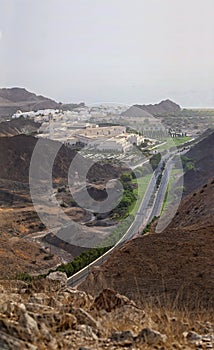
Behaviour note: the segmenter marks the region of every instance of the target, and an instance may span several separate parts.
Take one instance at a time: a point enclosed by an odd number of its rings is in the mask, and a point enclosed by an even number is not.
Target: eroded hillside
[[[157,298],[163,301],[168,298],[172,300],[179,299],[182,304],[189,303],[194,306],[198,303],[208,306],[214,303],[213,295],[214,283],[213,249],[214,243],[214,217],[213,213],[214,187],[214,182],[212,179],[210,182],[195,193],[191,194],[183,200],[173,221],[165,231],[157,234],[152,232],[146,235],[134,239],[128,242],[120,249],[116,250],[106,262],[102,266],[94,268],[91,272],[88,277],[79,287],[95,295],[101,291],[104,287],[108,286],[133,299],[142,301],[148,297]]]

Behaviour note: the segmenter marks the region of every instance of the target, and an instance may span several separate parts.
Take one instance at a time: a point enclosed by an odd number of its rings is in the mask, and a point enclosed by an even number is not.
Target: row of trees
[[[57,271],[64,272],[68,275],[66,276],[69,277],[71,276],[98,258],[111,248],[111,247],[107,246],[109,247],[99,247],[90,249],[85,252],[82,253],[78,256],[72,261],[66,264],[63,264],[57,267]]]
[[[126,173],[122,175],[121,174],[120,180],[122,184],[124,192],[123,191],[123,196],[120,202],[116,208],[111,213],[113,217],[117,219],[121,219],[126,217],[130,214],[130,209],[133,205],[137,199],[136,195],[134,193],[134,189],[136,185],[133,184],[133,182],[134,174],[130,173]]]

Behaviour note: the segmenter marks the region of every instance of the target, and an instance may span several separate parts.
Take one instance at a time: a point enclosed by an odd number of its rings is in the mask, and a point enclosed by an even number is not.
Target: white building
[[[97,150],[105,152],[116,152],[125,153],[130,150],[134,147],[123,138],[120,139],[112,138],[111,139],[107,139],[104,141],[99,142],[98,147],[97,145]]]

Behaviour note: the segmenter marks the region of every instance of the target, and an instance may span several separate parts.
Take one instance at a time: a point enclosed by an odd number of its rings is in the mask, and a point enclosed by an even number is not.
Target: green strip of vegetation
[[[121,176],[120,181],[122,182],[124,190],[124,194],[122,199],[118,206],[114,209],[119,215],[120,221],[111,234],[97,247],[88,250],[82,253],[72,261],[68,263],[58,266],[56,270],[51,270],[48,272],[60,271],[66,273],[67,277],[70,277],[94,261],[110,249],[121,239],[128,229],[134,220],[135,215],[138,209],[147,188],[149,182],[151,178],[152,174],[150,173],[137,179],[134,174],[126,173]],[[17,276],[17,280],[18,279],[29,282],[36,278],[25,273],[22,273]],[[42,275],[37,277],[38,278],[47,276],[46,275]]]
[[[174,142],[176,146],[179,146],[189,141],[190,139],[191,141],[191,137],[185,136],[183,137],[178,137],[173,139]]]
[[[114,246],[124,235],[134,220],[134,216],[133,215],[129,215],[126,219],[122,221],[118,224],[110,235],[101,243],[103,247],[104,246]]]
[[[115,209],[112,210],[111,214],[112,218],[120,220],[125,218],[128,217],[132,209],[136,202],[137,198],[136,193],[135,195],[134,189],[136,185],[133,182],[133,180],[134,174],[130,173],[126,173],[122,175],[121,174],[120,180],[122,184],[124,192],[123,191],[123,196],[120,202]]]
[[[46,274],[44,274],[36,276],[31,276],[30,274],[26,273],[21,273],[16,276],[16,279],[21,280],[27,282],[31,282],[34,280],[38,280],[38,279],[46,277],[49,273],[57,271],[64,272],[65,272],[68,278],[85,267],[89,264],[94,261],[106,252],[111,248],[111,246],[107,246],[105,247],[99,247],[90,249],[82,253],[72,261],[68,263],[64,264],[62,264],[55,269],[56,270],[51,270]]]
[[[187,156],[182,155],[181,158],[184,171],[186,172],[190,170],[195,169],[195,163],[193,159],[192,158],[188,158]]]
[[[90,249],[85,252],[82,253],[72,261],[66,264],[63,264],[57,267],[56,271],[64,272],[68,275],[66,276],[69,277],[76,273],[94,261],[110,249],[111,247],[107,246],[109,247],[102,247],[94,248]]]
[[[70,277],[94,261],[114,246],[116,242],[118,242],[121,237],[125,234],[127,230],[130,226],[134,218],[130,216],[123,221],[114,229],[113,233],[102,242],[99,247],[93,248],[86,251],[82,253],[72,261],[66,264],[63,264],[59,266],[56,270],[58,271],[65,272],[69,278]]]
[[[171,148],[177,147],[182,145],[183,144],[187,142],[191,139],[191,137],[185,136],[183,137],[178,137],[174,138],[170,137],[164,139],[166,140],[162,140],[166,142],[165,144],[156,147],[156,148],[158,152],[162,152],[170,149]]]
[[[147,174],[147,175],[137,179],[135,177],[133,180],[133,175],[129,174],[124,174],[120,177],[124,187],[125,195],[121,201],[122,205],[120,208],[120,214],[123,213],[130,214],[125,219],[121,221],[109,236],[102,242],[100,246],[87,251],[83,253],[71,262],[66,264],[60,265],[57,269],[57,271],[61,271],[66,273],[69,278],[71,276],[98,258],[102,255],[118,242],[123,236],[126,232],[134,220],[134,216],[139,207],[149,182],[151,178],[152,174]],[[128,198],[133,189],[132,184],[138,184],[138,188],[134,187],[133,195],[135,200],[131,203]],[[127,211],[123,212],[121,208],[125,207]],[[131,211],[131,206],[134,205],[134,210]],[[138,198],[136,204],[136,198],[138,192]],[[130,205],[126,206],[127,201]]]
[[[161,211],[161,215],[162,215],[166,207],[166,205],[169,193],[169,183],[168,183],[165,195],[162,207]]]
[[[166,211],[170,203],[172,203],[175,198],[173,197],[175,196],[177,191],[180,190],[179,186],[175,186],[177,182],[179,177],[182,176],[182,172],[181,169],[178,169],[176,168],[171,170],[169,179],[165,196],[161,212],[161,216]],[[173,187],[173,192],[171,191],[172,189]]]
[[[134,183],[138,184],[138,188],[136,188],[135,187],[134,192],[137,197],[137,201],[130,212],[131,214],[135,216],[139,208],[141,202],[145,193],[152,176],[152,174],[151,173],[144,176],[137,178],[139,179],[134,179],[133,182]]]
[[[147,233],[151,230],[151,225],[157,220],[158,220],[159,217],[154,216],[150,223],[148,223],[142,233],[142,235],[146,234]]]

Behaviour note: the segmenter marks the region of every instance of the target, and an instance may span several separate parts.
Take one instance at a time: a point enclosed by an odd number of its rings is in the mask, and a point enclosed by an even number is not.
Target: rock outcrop
[[[195,349],[197,345],[202,349],[212,348],[214,342],[213,335],[213,325],[209,322],[195,323],[195,332],[190,327],[190,323],[186,323],[177,317],[170,318],[167,313],[162,315],[160,309],[153,312],[150,307],[145,313],[141,306],[137,306],[134,302],[112,290],[105,289],[95,298],[86,293],[65,286],[55,290],[55,282],[64,280],[62,275],[52,275],[53,278],[45,279],[33,284],[18,283],[12,284],[7,281],[1,281],[0,290],[0,349],[19,350],[27,349],[32,350],[56,350],[61,349],[70,350],[85,349],[92,350],[105,349],[114,350],[129,348],[138,350],[143,349]]]
[[[173,115],[178,113],[181,111],[181,107],[179,105],[168,99],[157,104],[141,105],[137,104],[132,106],[126,111],[122,113],[123,116],[132,117],[143,117],[147,118],[164,116]]]
[[[167,100],[161,101],[161,102],[157,104],[141,105],[136,105],[134,106],[141,109],[145,112],[149,113],[154,116],[162,116],[170,114],[175,114],[181,111],[181,107],[179,105],[172,101],[168,99]]]

